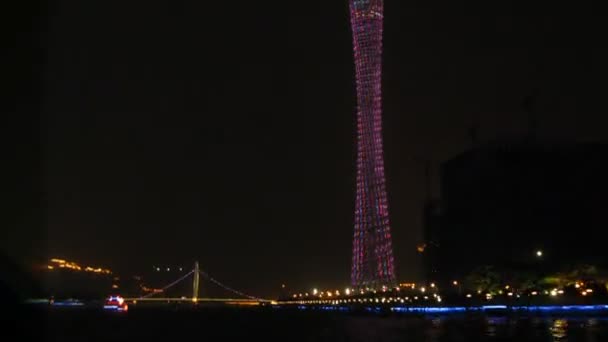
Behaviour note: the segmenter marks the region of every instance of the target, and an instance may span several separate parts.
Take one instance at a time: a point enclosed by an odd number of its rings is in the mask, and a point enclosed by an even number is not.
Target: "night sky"
[[[15,194],[7,207],[18,215],[9,225],[10,239],[2,240],[2,250],[14,258],[58,256],[134,274],[158,264],[190,265],[197,259],[204,270],[231,286],[259,295],[276,294],[282,283],[297,291],[318,287],[341,287],[349,283],[354,206],[355,112],[354,70],[347,1],[214,1],[91,1],[83,2],[53,1],[43,12],[32,35],[17,35],[17,46],[29,39],[43,48],[16,53],[16,66],[27,72],[15,79],[34,86],[18,88],[20,124],[34,139],[7,139],[17,147],[5,159],[25,161],[26,172],[11,187]],[[526,116],[521,104],[524,97],[535,92],[541,140],[606,141],[605,95],[608,72],[604,19],[593,8],[537,7],[493,3],[467,4],[386,0],[384,44],[384,127],[386,167],[396,269],[400,281],[418,278],[419,260],[414,247],[421,241],[421,212],[424,196],[424,170],[420,160],[429,159],[435,165],[469,148],[468,128],[478,121],[480,140],[519,139],[526,133]]]

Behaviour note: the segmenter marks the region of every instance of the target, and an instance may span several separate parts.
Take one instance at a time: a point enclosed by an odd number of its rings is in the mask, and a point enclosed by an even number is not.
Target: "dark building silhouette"
[[[418,246],[418,252],[423,255],[423,266],[424,272],[423,277],[425,282],[431,282],[439,278],[439,240],[441,235],[442,213],[441,201],[437,199],[426,199],[423,211],[424,242]]]
[[[449,281],[468,272],[474,267],[485,264],[503,265],[540,262],[548,268],[560,265],[584,262],[602,265],[606,264],[603,233],[608,225],[608,217],[605,203],[608,196],[608,146],[594,143],[557,143],[544,145],[528,142],[524,143],[493,143],[479,146],[443,163],[440,170],[441,186],[441,203],[429,204],[425,210],[425,235],[427,248],[424,252],[426,272],[438,280]],[[536,256],[536,250],[543,250],[542,259]],[[437,247],[428,249],[431,242]]]

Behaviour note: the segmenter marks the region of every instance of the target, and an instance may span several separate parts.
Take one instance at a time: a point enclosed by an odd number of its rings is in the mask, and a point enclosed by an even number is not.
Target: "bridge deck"
[[[262,299],[247,299],[225,298],[197,298],[195,302],[210,302],[232,304],[250,304],[270,303],[273,301]],[[162,297],[156,298],[125,298],[125,302],[126,301],[130,303],[145,302],[194,302],[193,298],[178,297],[180,298]]]

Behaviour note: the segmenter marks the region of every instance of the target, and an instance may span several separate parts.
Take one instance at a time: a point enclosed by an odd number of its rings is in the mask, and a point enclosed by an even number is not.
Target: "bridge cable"
[[[262,298],[254,297],[256,296],[251,296],[234,289],[227,286],[215,279],[205,272],[199,270],[199,273],[203,276],[217,285],[229,291],[241,296],[256,300],[263,300]]]
[[[153,292],[143,296],[139,297],[139,299],[142,299],[147,298],[158,293],[164,292],[167,289],[171,287],[180,282],[195,272],[193,270],[173,282],[166,286],[161,289],[161,291],[157,292]]]

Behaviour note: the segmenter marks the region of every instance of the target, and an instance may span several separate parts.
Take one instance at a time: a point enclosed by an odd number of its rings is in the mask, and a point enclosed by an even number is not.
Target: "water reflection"
[[[487,317],[486,321],[486,325],[485,334],[488,337],[493,338],[497,336],[498,334],[499,328],[501,328],[501,330],[505,330],[508,321],[506,317]]]
[[[78,341],[157,341],[161,335],[165,341],[187,341],[204,331],[207,340],[272,341],[295,341],[359,342],[398,341],[458,342],[504,342],[508,341],[525,342],[608,342],[608,319],[600,317],[593,318],[582,316],[509,315],[505,317],[491,317],[476,314],[466,315],[424,316],[420,315],[398,316],[351,315],[339,313],[314,312],[242,311],[182,311],[177,313],[171,310],[134,311],[125,316],[106,315],[100,312],[83,310],[75,312],[56,312],[48,317],[45,323],[47,340],[67,342]],[[93,322],[85,329],[74,329],[74,323],[79,321]],[[108,325],[117,328],[107,329]]]
[[[432,342],[441,341],[441,336],[443,332],[442,329],[442,325],[443,321],[440,317],[436,317],[432,319],[431,318],[430,325],[428,328],[427,335],[427,341]]]
[[[552,326],[550,327],[550,331],[554,341],[563,341],[567,338],[567,333],[568,321],[564,319],[555,319]]]
[[[528,341],[579,342],[608,342],[608,318],[562,317],[486,317],[482,316],[470,317],[457,317],[443,316],[441,317],[427,317],[424,326],[425,341],[432,342],[457,341],[513,341],[524,342]],[[409,340],[415,341],[422,340],[414,338]],[[409,334],[410,338],[417,334]]]
[[[591,342],[601,341],[605,341],[605,339],[601,339],[597,337],[601,332],[601,328],[599,319],[593,318],[589,318],[585,323],[584,329],[586,337],[586,341]]]

